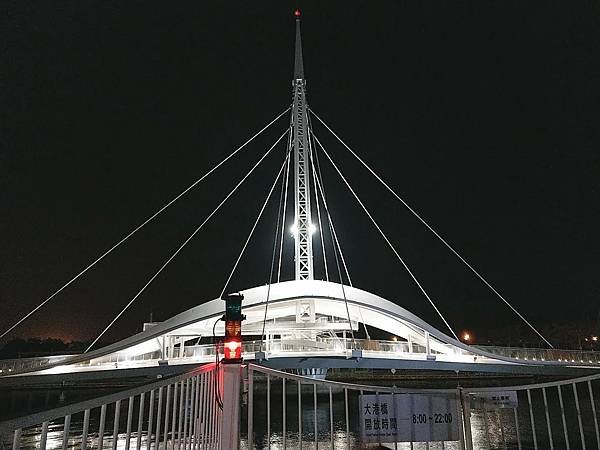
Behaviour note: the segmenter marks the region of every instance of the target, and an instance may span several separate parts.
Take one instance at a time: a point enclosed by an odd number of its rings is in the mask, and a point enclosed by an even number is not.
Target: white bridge
[[[485,371],[518,373],[557,372],[561,369],[600,369],[600,357],[593,353],[585,354],[576,352],[529,350],[513,349],[521,353],[503,355],[465,344],[439,331],[397,304],[362,290],[330,282],[310,280],[298,280],[278,283],[246,290],[243,311],[248,318],[243,323],[243,334],[259,338],[244,343],[244,359],[277,368],[298,369],[303,373],[320,374],[327,368],[396,368]],[[183,365],[215,362],[217,347],[213,344],[204,344],[201,340],[223,334],[223,323],[220,319],[224,312],[224,302],[218,298],[181,313],[164,322],[147,325],[144,331],[119,342],[91,352],[75,356],[31,359],[32,366],[16,366],[17,360],[2,368],[4,374],[25,373],[31,375],[48,375],[128,369]],[[356,331],[362,323],[377,328],[394,336],[396,340],[383,341],[352,338],[351,330]],[[296,321],[297,306],[306,303],[314,304],[315,320],[306,324]],[[351,321],[346,320],[346,302]],[[269,296],[268,309],[266,304],[267,291]]]
[[[248,318],[243,324],[243,334],[254,338],[244,344],[244,358],[279,369],[295,369],[302,373],[321,374],[328,368],[400,368],[516,372],[554,371],[564,369],[598,369],[598,357],[594,354],[573,354],[551,350],[535,350],[519,354],[512,351],[491,351],[467,345],[460,341],[438,306],[425,289],[332,158],[314,133],[311,118],[315,118],[390,192],[521,319],[551,347],[550,343],[479,273],[311,110],[307,103],[300,31],[299,15],[296,19],[295,63],[292,84],[293,104],[227,157],[127,235],[5,332],[2,337],[32,315],[134,234],[239,152],[257,136],[291,111],[289,127],[237,184],[216,208],[177,249],[81,355],[6,362],[1,366],[2,377],[13,377],[17,374],[38,375],[85,373],[205,363],[219,358],[215,337],[223,335],[223,323],[219,320],[224,313],[224,303],[220,298],[226,291],[276,186],[281,185],[270,277],[264,286],[244,290],[243,312]],[[202,303],[163,322],[145,325],[145,331],[103,348],[90,350],[96,343],[238,189],[287,134],[287,144],[283,153],[283,161],[219,298]],[[450,335],[433,327],[401,306],[403,298],[386,299],[353,286],[328,204],[319,161],[319,152],[331,164],[361,208],[449,331]],[[285,237],[294,239],[294,281],[282,281],[283,243]],[[369,338],[368,327],[375,328],[395,337],[396,341],[376,341]],[[289,188],[293,182],[293,222],[286,216]],[[315,261],[313,249],[316,232],[319,238],[320,261]],[[355,333],[360,327],[364,327],[368,340],[355,339]],[[315,280],[315,270],[323,280]]]
[[[69,448],[133,448],[238,449],[241,443],[247,448],[302,448],[309,440],[314,448],[363,448],[363,443],[382,441],[382,433],[367,441],[356,429],[357,419],[363,419],[361,407],[356,408],[365,393],[378,401],[384,394],[396,411],[396,401],[408,404],[406,395],[426,396],[431,412],[432,398],[443,396],[446,416],[456,429],[444,435],[420,439],[427,449],[434,440],[444,449],[516,448],[567,448],[600,448],[600,433],[595,400],[600,382],[598,354],[556,350],[511,304],[320,119],[307,106],[299,18],[297,10],[293,104],[229,156],[142,223],[0,336],[5,336],[251,142],[258,135],[291,110],[290,125],[209,216],[188,237],[106,327],[82,355],[0,361],[0,382],[21,387],[37,382],[75,382],[88,379],[157,375],[152,382],[107,395],[0,422],[0,447],[5,448]],[[481,348],[461,342],[437,305],[314,134],[308,112],[328,129],[358,161],[551,348],[547,349]],[[181,251],[287,134],[287,141],[282,164],[219,297],[201,303],[162,322],[145,324],[144,331],[94,351],[92,347]],[[317,154],[319,148],[450,333],[446,334],[399,305],[405,304],[404,298],[385,298],[354,287],[328,206]],[[270,275],[265,285],[243,290],[244,364],[219,364],[219,336],[223,336],[224,295],[277,184],[281,190]],[[419,389],[356,385],[323,380],[329,368],[407,369],[567,375],[584,372],[583,377],[534,385],[485,388]],[[295,280],[281,281],[284,236],[293,234]],[[512,403],[490,417],[486,404],[500,396]],[[294,221],[286,217],[289,179],[293,176]],[[413,433],[409,439],[396,433],[392,444],[415,443],[416,414],[412,414]],[[393,418],[410,427],[409,409],[414,412],[414,405]],[[370,340],[368,328],[387,334],[391,340]],[[318,232],[321,261],[314,262],[313,239]],[[367,339],[356,339],[355,332],[364,327]],[[498,427],[500,439],[493,440],[492,429]],[[271,417],[281,417],[282,423],[272,423]],[[427,414],[419,414],[423,424],[427,422]],[[478,434],[477,420],[485,432]],[[428,430],[436,422],[429,417]],[[242,430],[240,417],[247,417]],[[480,404],[480,412],[470,410]],[[329,266],[326,249],[329,245]]]

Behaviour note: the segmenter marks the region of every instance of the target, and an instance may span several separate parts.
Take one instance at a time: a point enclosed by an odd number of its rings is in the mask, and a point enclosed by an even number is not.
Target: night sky
[[[585,321],[598,317],[600,306],[599,176],[600,164],[600,5],[596,2],[442,2],[438,1],[320,2],[135,2],[27,2],[12,0],[1,2],[0,137],[0,329],[4,330],[286,108],[291,103],[295,6],[300,5],[309,104],[385,179],[536,325]],[[93,339],[213,208],[287,126],[287,116],[239,155],[9,335]],[[218,296],[285,154],[282,145],[126,313],[107,336],[110,341],[139,331],[143,321],[163,319]],[[456,330],[469,328],[479,333],[519,320],[316,123],[315,131]],[[332,212],[355,285],[395,301],[443,330],[443,325],[326,162],[320,158]],[[228,290],[242,289],[267,283],[277,208],[276,198],[270,204]],[[284,277],[292,278],[292,243],[287,232]],[[318,278],[323,270],[316,260]]]

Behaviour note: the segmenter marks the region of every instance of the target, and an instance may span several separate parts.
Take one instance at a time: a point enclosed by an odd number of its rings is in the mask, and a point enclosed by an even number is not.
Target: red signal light
[[[240,361],[242,358],[242,345],[241,341],[233,338],[231,339],[226,338],[224,342],[224,357],[225,361]]]
[[[242,301],[245,297],[241,294],[230,294],[222,297],[225,302],[225,313],[222,318],[225,322],[225,339],[223,339],[223,362],[233,364],[242,362],[242,321],[247,317],[242,314]]]
[[[297,18],[299,18],[301,14],[300,10],[298,9],[296,9],[294,13],[294,16]]]
[[[224,362],[236,362],[242,360],[242,349],[241,326],[241,320],[230,320],[226,318],[225,321],[225,338],[223,342],[224,344]]]

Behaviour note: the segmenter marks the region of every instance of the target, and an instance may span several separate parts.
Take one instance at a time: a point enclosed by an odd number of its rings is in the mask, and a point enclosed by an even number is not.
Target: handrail
[[[22,417],[0,422],[0,434],[12,431],[19,428],[24,428],[62,417],[98,407],[150,391],[180,381],[187,379],[193,376],[212,371],[216,368],[216,363],[209,363],[175,376],[162,379],[158,381],[103,396],[48,410]]]
[[[366,385],[325,380],[311,379],[305,376],[290,373],[270,368],[252,363],[249,363],[248,369],[284,378],[311,383],[333,386],[355,390],[376,390],[381,392],[398,393],[430,393],[434,392],[443,393],[448,393],[455,392],[457,389],[428,389],[402,388]],[[590,381],[600,380],[600,373],[591,375],[563,380],[523,385],[492,387],[470,388],[462,388],[465,393],[486,392],[492,392],[502,390],[527,390],[568,385]]]
[[[504,442],[504,448],[518,448],[547,448],[537,444],[545,433],[549,440],[562,439],[568,449],[577,442],[580,448],[591,448],[592,443],[600,447],[600,430],[594,394],[600,380],[600,373],[571,379],[525,385],[476,388],[432,389],[396,388],[384,386],[365,385],[316,379],[277,370],[254,364],[248,364],[247,446],[251,448],[255,440],[274,444],[283,438],[285,448],[287,438],[299,446],[314,439],[314,445],[333,448],[335,439],[345,440],[345,447],[354,448],[363,439],[350,431],[355,425],[350,419],[350,395],[355,400],[364,394],[392,394],[392,404],[396,405],[393,395],[404,394],[454,395],[458,403],[457,412],[461,419],[458,423],[459,448],[470,450],[476,448],[499,448]],[[306,407],[314,414],[314,430],[304,428],[301,419],[295,424],[285,420],[286,413],[295,409],[297,404],[299,418]],[[253,388],[256,382],[255,371],[265,377],[261,382],[266,384],[266,420],[255,423],[256,405],[260,407],[264,401],[264,390],[257,391],[261,397],[256,397]],[[333,388],[343,392],[337,397],[346,415],[339,414],[337,420],[345,421],[345,434],[334,434],[333,403]],[[283,425],[273,434],[270,408],[273,399],[282,405]],[[321,411],[325,418],[329,417],[329,432],[320,430],[317,436],[317,410]],[[566,412],[574,408],[577,428],[568,428]],[[552,426],[550,418],[552,411],[559,413],[563,428]],[[499,395],[484,395],[474,401],[472,394],[481,393],[503,393],[507,391],[518,391],[518,397],[513,394]],[[289,407],[286,398],[291,389],[298,393],[298,400]],[[479,433],[472,433],[471,416],[478,417]],[[500,429],[500,435],[494,438],[499,441],[494,443],[491,431],[496,427]],[[312,396],[312,406],[301,400],[301,396]],[[382,440],[390,436],[387,430],[383,434],[374,436]],[[543,416],[546,420],[546,427],[537,425]],[[276,379],[281,389],[271,388]],[[551,397],[549,388],[554,388],[555,397]],[[303,384],[310,389],[302,389]],[[318,394],[322,400],[317,402]]]
[[[596,374],[563,380],[532,384],[511,386],[493,387],[471,388],[464,388],[465,392],[477,393],[482,392],[491,392],[503,390],[511,390],[518,391],[552,387],[569,385],[590,381],[600,380],[600,373]]]
[[[540,349],[513,347],[482,346],[476,346],[478,350],[485,352],[486,356],[478,355],[478,362],[487,362],[491,360],[523,365],[574,367],[600,367],[600,352],[559,349]],[[39,359],[31,358],[0,360],[0,377],[18,375],[46,369],[55,362],[64,360],[64,355],[39,357]],[[405,341],[355,339],[355,344],[365,352],[379,354],[425,354],[425,348],[414,343],[409,348],[409,343]],[[174,355],[165,359],[178,360],[190,358],[200,362],[207,357],[214,354],[214,344],[201,344],[203,345],[186,346],[181,356]],[[293,353],[294,349],[289,347],[284,340],[270,340],[270,348],[266,352],[275,355],[281,355],[287,353]],[[325,338],[318,341],[338,353],[350,350],[341,339]],[[149,353],[131,358],[121,362],[135,366],[137,360],[142,361],[146,364],[151,361],[157,361],[161,358]],[[119,354],[115,353],[96,359],[93,365],[113,363],[115,357],[119,358]],[[244,345],[244,353],[250,353],[259,350],[254,341],[246,341]],[[309,352],[315,350],[310,348],[309,342],[314,342],[307,340],[307,344],[298,346],[297,351]],[[90,362],[78,363],[73,365],[89,367]],[[330,351],[326,348],[319,348],[318,351]],[[459,354],[466,355],[465,350],[460,350]],[[147,360],[144,356],[151,356]]]

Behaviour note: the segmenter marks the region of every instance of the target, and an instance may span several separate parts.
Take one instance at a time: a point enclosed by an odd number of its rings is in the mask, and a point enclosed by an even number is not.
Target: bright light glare
[[[224,347],[224,355],[225,359],[241,359],[241,354],[242,346],[241,342],[234,340],[225,342]]]
[[[298,234],[298,226],[296,222],[294,222],[294,223],[290,228],[290,232],[295,238]],[[317,231],[317,227],[312,223],[310,223],[308,229],[310,235],[314,234]]]

